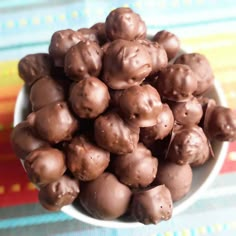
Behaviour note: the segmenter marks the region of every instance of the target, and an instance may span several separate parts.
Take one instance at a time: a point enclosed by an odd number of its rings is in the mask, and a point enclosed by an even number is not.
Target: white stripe
[[[236,186],[228,186],[226,187],[222,187],[218,188],[210,189],[201,196],[200,197],[201,199],[216,198],[223,196],[229,195],[233,195],[236,194]]]

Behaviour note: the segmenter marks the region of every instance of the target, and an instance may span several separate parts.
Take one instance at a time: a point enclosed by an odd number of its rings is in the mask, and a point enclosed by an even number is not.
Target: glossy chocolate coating
[[[46,106],[39,110],[30,114],[27,118],[28,121],[33,128],[42,139],[46,140],[51,143],[58,143],[62,141],[69,140],[71,139],[73,133],[77,130],[79,122],[75,118],[69,110],[68,106],[67,106],[66,102],[56,102]]]
[[[147,146],[149,146],[155,142],[155,140],[161,139],[161,140],[165,138],[171,131],[173,127],[174,123],[174,119],[173,114],[171,110],[167,104],[163,104],[162,110],[160,114],[157,117],[157,124],[153,126],[141,128],[140,131],[140,140]]]
[[[95,77],[99,75],[102,67],[102,55],[103,53],[101,49],[97,43],[86,40],[87,41],[82,41],[75,45],[70,48],[66,54],[65,59],[65,72],[69,78],[74,79],[72,80],[78,81],[89,77],[90,76],[95,76]]]
[[[67,52],[71,47],[75,45],[82,40],[84,40],[84,39],[83,35],[79,32],[69,29],[64,30],[56,31],[52,36],[49,48],[49,53],[52,57],[54,62],[54,65],[58,67],[64,67],[64,59]]]
[[[112,41],[118,39],[131,40],[142,39],[146,37],[146,26],[144,22],[139,15],[134,12],[129,8],[122,7],[114,10],[110,12],[106,19],[105,24],[105,29],[107,37]]]
[[[105,23],[101,22],[99,22],[95,24],[90,28],[94,30],[95,30],[96,35],[99,42],[100,47],[101,46],[105,44],[108,40],[106,36],[105,27]]]
[[[64,206],[71,204],[75,200],[79,193],[80,192],[78,180],[72,179],[68,176],[64,175],[54,182],[50,183],[47,185],[40,188],[38,197],[40,202],[43,207],[50,211],[57,211],[61,209]]]
[[[172,215],[173,205],[170,192],[164,185],[159,185],[161,186],[154,187],[148,190],[140,191],[133,194],[133,196],[131,204],[131,214],[134,218],[135,220],[139,221],[144,224],[156,224],[162,220],[166,220],[170,219]]]
[[[109,46],[104,54],[103,67],[103,74],[102,78],[109,87],[113,89],[125,89],[137,85],[141,84],[144,79],[149,75],[152,69],[152,65],[151,58],[147,50],[144,46],[137,42],[133,41],[132,42],[124,40],[114,40]]]
[[[162,105],[159,93],[157,92],[155,88],[150,85],[144,85],[140,86],[134,86],[129,88],[124,91],[120,97],[120,101],[119,102],[122,115],[126,121],[131,123],[140,127],[147,127],[152,126],[157,124],[157,116],[161,113],[162,109]]]
[[[208,88],[212,86],[214,81],[214,75],[210,64],[208,60],[204,55],[197,53],[190,53],[188,54],[184,54],[177,58],[177,59],[174,64],[183,64],[188,65],[197,76],[197,89],[194,94],[195,95],[199,95],[205,92]]]
[[[150,184],[152,183],[156,176],[158,164],[158,159],[152,156],[151,152],[141,143],[139,143],[136,149],[131,153],[116,156],[113,158],[112,165],[115,175],[117,176],[120,181],[128,186],[135,188],[140,188],[146,187]]]
[[[156,83],[157,89],[159,92],[163,97],[164,98],[168,100],[180,102],[189,100],[192,96],[192,94],[196,91],[197,87],[197,77],[195,73],[188,66],[179,64],[175,64],[173,65],[169,65],[158,74],[158,78]]]
[[[46,147],[44,148],[40,148],[33,151],[29,154],[24,162],[24,165],[29,178],[32,182],[38,185],[45,185],[53,182],[56,181],[63,175],[66,170],[65,156],[62,152],[57,149],[53,148]]]
[[[89,77],[89,78],[81,80],[72,87],[70,92],[69,101],[72,108],[75,113],[76,114],[81,118],[95,118],[103,112],[105,111],[109,104],[110,97],[108,89],[106,85],[100,80],[94,77]]]
[[[165,50],[167,54],[169,60],[170,60],[176,56],[180,49],[180,41],[178,37],[174,34],[165,30],[163,30],[158,32],[157,32],[155,36],[153,37],[153,41],[155,41],[159,43]]]
[[[192,181],[192,170],[189,164],[181,165],[166,161],[162,162],[159,162],[158,171],[158,176],[157,174],[155,181],[154,179],[153,185],[162,184],[164,184],[170,191],[173,202],[177,201],[185,196],[189,191],[191,187]]]
[[[45,106],[54,102],[57,102],[65,100],[66,96],[64,88],[62,84],[51,77],[49,76],[45,76],[36,81],[32,86],[30,91],[30,95],[29,97],[32,107],[32,111],[36,111],[40,109]]]
[[[46,53],[39,53],[35,54],[31,54],[27,55],[20,60],[18,64],[18,69],[19,75],[24,81],[28,86],[31,86],[35,81],[41,77],[46,76],[51,74],[53,66],[53,62],[51,57]]]
[[[104,171],[107,167],[110,161],[110,153],[92,143],[89,139],[84,136],[77,136],[72,139],[72,140],[68,146],[67,151],[67,166],[72,173],[76,178],[81,180],[84,181],[89,181],[95,179],[104,172]]]
[[[119,182],[116,177],[112,174],[105,172],[96,179],[95,180],[84,183],[82,187],[81,192],[79,195],[79,199],[82,206],[87,212],[87,213],[96,218],[108,220],[116,219],[122,215],[127,211],[131,196],[131,192],[127,186]]]
[[[85,40],[90,40],[88,41],[97,42],[95,43],[99,44],[99,39],[97,37],[96,30],[91,28],[81,28],[76,31],[79,32],[83,35],[83,36]]]
[[[113,153],[118,154],[123,154],[132,152],[136,148],[139,138],[139,133],[140,129],[137,127],[127,123],[114,111],[112,111],[105,114],[101,115],[95,120],[94,127],[94,134],[96,142],[99,146]]]
[[[186,127],[180,128],[173,134],[173,138],[172,138],[167,156],[167,159],[180,165],[188,164],[196,166],[196,165],[200,165],[204,163],[208,160],[210,152],[209,147],[208,141],[203,131],[200,127],[196,126],[191,126],[193,127]]]
[[[13,130],[11,134],[11,145],[17,157],[24,160],[30,152],[39,148],[44,147],[49,147],[49,144],[37,136],[27,121],[22,121],[24,122],[19,123]]]

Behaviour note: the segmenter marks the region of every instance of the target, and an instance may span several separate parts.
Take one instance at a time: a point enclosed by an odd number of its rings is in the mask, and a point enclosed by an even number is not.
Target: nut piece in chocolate
[[[125,185],[119,182],[116,177],[112,174],[105,172],[96,179],[95,180],[83,183],[79,196],[79,200],[83,208],[92,216],[96,218],[101,219],[110,220],[115,219],[123,215],[127,211],[129,204],[131,196],[131,192],[129,188]]]

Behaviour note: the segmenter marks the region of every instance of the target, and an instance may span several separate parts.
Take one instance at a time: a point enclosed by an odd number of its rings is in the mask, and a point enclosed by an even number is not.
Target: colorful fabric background
[[[236,109],[236,3],[232,0],[161,0],[143,1],[139,0],[133,1],[97,1],[93,0],[87,1],[57,1],[29,0],[25,1],[3,0],[0,3],[0,208],[0,235],[24,235],[27,229],[27,235],[129,235],[165,236],[220,235],[236,235],[236,143],[231,144],[225,163],[215,183],[202,197],[197,203],[185,212],[166,223],[162,223],[157,226],[145,227],[140,230],[122,230],[100,229],[80,223],[61,213],[49,213],[43,210],[37,203],[37,192],[32,184],[28,180],[19,162],[13,153],[9,141],[10,134],[12,129],[13,113],[16,97],[23,83],[18,77],[17,68],[18,60],[26,54],[38,52],[47,52],[50,37],[54,31],[68,28],[77,29],[81,27],[88,27],[99,21],[104,21],[107,14],[113,9],[120,6],[128,6],[140,14],[147,24],[149,33],[152,34],[162,29],[167,29],[177,34],[180,38],[184,49],[188,51],[195,51],[205,54],[211,63],[217,80],[222,84],[229,107]]]

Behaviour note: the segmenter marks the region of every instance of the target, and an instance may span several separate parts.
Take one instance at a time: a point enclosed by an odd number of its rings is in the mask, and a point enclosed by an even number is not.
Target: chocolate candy
[[[180,41],[176,35],[172,33],[165,30],[163,30],[158,32],[157,32],[155,36],[153,37],[153,41],[155,41],[159,43],[165,50],[167,54],[169,60],[173,59],[176,56],[180,49]]]
[[[142,39],[146,37],[146,26],[144,22],[139,15],[135,13],[129,8],[123,8],[125,7],[121,8],[118,8],[110,12],[106,19],[105,24],[105,29],[107,37],[112,41],[113,40],[120,39],[131,40]]]
[[[66,54],[65,59],[64,69],[67,76],[76,81],[78,81],[91,76],[98,76],[100,73],[102,65],[102,55],[103,53],[101,49],[97,43],[86,40],[87,41],[82,41],[77,44],[76,45],[71,47]]]
[[[58,143],[62,141],[71,139],[73,133],[77,130],[79,122],[75,119],[71,112],[70,112],[66,102],[56,102],[46,106],[39,110],[30,114],[27,118],[28,121],[33,128],[41,138],[51,143]]]
[[[54,62],[54,65],[58,67],[63,67],[64,65],[64,59],[67,52],[70,48],[76,44],[84,39],[83,35],[79,32],[69,29],[64,30],[56,31],[52,36],[49,48],[49,53],[52,57]]]
[[[192,96],[192,94],[196,91],[197,87],[197,77],[195,73],[189,67],[185,65],[176,64],[174,65],[169,65],[158,74],[158,77],[156,85],[158,91],[163,97],[164,98],[168,100],[180,102],[189,100]]]
[[[82,187],[81,192],[79,196],[79,200],[83,208],[92,216],[100,219],[111,220],[119,217],[123,215],[127,211],[131,196],[131,192],[129,188],[118,181],[116,177],[112,174],[105,172],[96,179],[92,181],[84,183]]]
[[[45,53],[39,53],[35,54],[30,54],[24,57],[19,61],[18,65],[18,69],[19,75],[24,81],[28,86],[31,86],[35,81],[41,77],[46,76],[51,74],[53,66],[53,62],[49,54]]]
[[[95,179],[104,172],[104,171],[107,167],[110,161],[110,153],[99,147],[94,144],[84,136],[75,136],[68,146],[67,151],[67,166],[72,173],[76,178],[81,180],[84,181],[89,181]]]
[[[139,133],[140,129],[137,127],[127,123],[114,111],[109,112],[99,116],[95,121],[94,126],[94,136],[97,144],[106,150],[116,154],[123,154],[132,152],[136,148],[139,138]]]
[[[79,32],[83,35],[83,36],[85,40],[88,40],[96,43],[99,44],[99,41],[97,37],[96,30],[91,28],[81,28],[76,31]]]
[[[32,111],[36,111],[40,109],[45,106],[54,102],[62,101],[66,99],[65,92],[63,85],[59,82],[55,80],[51,77],[49,76],[45,76],[36,81],[31,88],[29,97],[32,107]]]
[[[17,157],[23,160],[27,157],[28,154],[34,150],[35,150],[42,147],[49,147],[49,144],[45,141],[39,138],[32,129],[28,122],[24,121],[20,123],[13,129],[13,130],[11,134],[11,144],[14,151]]]
[[[99,42],[100,47],[101,46],[105,44],[108,40],[106,36],[105,27],[105,23],[101,22],[99,22],[95,24],[90,28],[96,31],[95,32],[97,38]]]
[[[204,55],[197,53],[191,53],[187,54],[188,53],[182,55],[176,59],[175,64],[183,64],[188,65],[197,76],[197,89],[194,93],[194,95],[199,95],[205,92],[208,88],[212,86],[214,81],[214,75],[210,64],[206,57]]]
[[[105,111],[109,104],[110,97],[108,89],[106,85],[100,80],[94,77],[90,77],[88,78],[83,80],[77,83],[71,88],[69,100],[71,106],[74,112],[81,118],[95,118],[103,112]]]
[[[121,96],[124,91],[125,90],[114,90],[110,89],[110,99],[111,97],[110,102],[110,107],[119,107],[120,96]]]
[[[140,140],[147,146],[149,146],[155,142],[155,140],[162,139],[164,139],[171,131],[173,127],[174,123],[174,119],[173,114],[171,110],[167,104],[163,104],[162,109],[162,110],[158,116],[157,117],[157,124],[153,126],[141,128],[140,131]]]
[[[140,188],[146,187],[153,182],[154,178],[156,177],[158,164],[158,159],[152,156],[151,152],[141,143],[139,143],[136,149],[131,153],[116,156],[113,158],[112,165],[115,175],[117,176],[120,181],[128,186],[135,188]]]
[[[114,40],[109,46],[106,51],[104,55],[103,66],[103,73],[102,77],[104,81],[110,88],[115,89],[125,89],[137,85],[141,84],[144,79],[149,75],[152,69],[152,63],[151,58],[147,50],[144,46],[137,42],[133,41],[132,42],[124,40]]]
[[[153,86],[147,85],[143,85],[141,86],[134,86],[127,89],[121,94],[119,101],[120,108],[122,115],[126,121],[131,123],[140,127],[147,127],[152,126],[157,124],[157,116],[161,113],[162,109],[162,105],[161,100],[159,94]]]
[[[173,202],[177,201],[185,196],[189,191],[191,187],[192,181],[192,170],[189,164],[181,165],[176,164],[171,162],[166,161],[164,162],[159,162],[158,170],[158,174],[156,178],[152,184],[155,185],[160,184],[164,184],[170,191]]]
[[[72,179],[69,177],[65,175],[64,175],[54,182],[50,183],[47,185],[40,188],[38,197],[40,202],[43,207],[50,211],[57,211],[61,209],[62,207],[70,204],[75,200],[78,195],[80,190],[79,188],[79,184],[78,180]]]
[[[136,220],[142,222],[140,223],[149,224],[156,224],[162,220],[166,220],[170,219],[172,215],[173,205],[170,192],[164,185],[161,185],[147,190],[136,192],[133,195],[132,201],[131,204],[131,214],[134,218]]]
[[[62,152],[57,149],[48,147],[43,147],[45,148],[40,148],[33,151],[28,155],[24,162],[24,165],[29,178],[32,182],[38,185],[45,185],[53,182],[58,180],[64,173],[66,170],[65,156]]]

